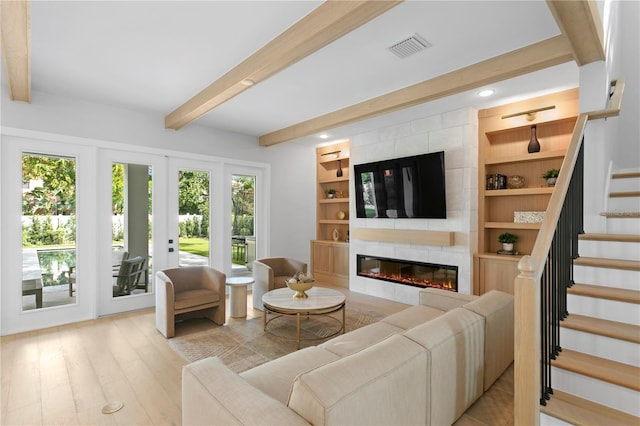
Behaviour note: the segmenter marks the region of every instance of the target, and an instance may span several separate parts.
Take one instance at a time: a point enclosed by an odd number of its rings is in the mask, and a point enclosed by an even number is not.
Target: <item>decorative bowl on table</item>
[[[286,280],[285,282],[288,288],[295,292],[293,299],[304,299],[309,297],[305,292],[313,287],[314,283],[314,279],[313,278],[302,273],[297,273],[292,277]]]

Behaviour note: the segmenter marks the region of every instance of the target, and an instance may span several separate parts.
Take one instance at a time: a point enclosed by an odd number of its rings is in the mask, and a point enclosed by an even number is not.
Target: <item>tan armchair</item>
[[[165,337],[169,338],[175,336],[175,321],[188,318],[205,317],[220,325],[225,323],[225,291],[226,275],[208,266],[190,266],[164,270],[156,273],[156,327]]]
[[[252,293],[253,295],[253,308],[263,310],[262,297],[266,292],[279,288],[286,287],[285,280],[291,277],[297,272],[307,273],[307,264],[298,260],[280,257],[266,258],[253,261],[253,275],[254,281]]]

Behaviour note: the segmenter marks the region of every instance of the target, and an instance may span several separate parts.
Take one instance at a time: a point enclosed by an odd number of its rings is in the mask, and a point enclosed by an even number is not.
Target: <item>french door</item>
[[[167,249],[168,263],[169,267],[206,265],[222,270],[220,259],[221,226],[218,222],[220,217],[221,167],[220,163],[177,158],[171,158],[169,162],[168,181],[168,230]]]
[[[95,316],[95,286],[80,283],[92,282],[92,273],[96,268],[95,244],[96,214],[95,174],[96,162],[96,150],[90,147],[71,144],[62,144],[3,135],[0,149],[2,157],[1,183],[2,193],[1,222],[2,268],[0,272],[2,285],[2,333],[6,334],[88,319]]]
[[[169,162],[168,180],[169,184],[168,200],[169,206],[167,251],[168,265],[173,267],[203,264],[208,265],[223,272],[228,276],[251,275],[251,263],[259,253],[265,253],[267,211],[263,194],[265,186],[264,170],[262,168],[185,159],[171,158]],[[233,203],[244,203],[242,207]]]
[[[154,274],[167,263],[162,242],[166,239],[166,200],[163,195],[166,191],[166,158],[162,156],[114,150],[100,150],[98,173],[100,178],[97,183],[98,195],[99,238],[97,239],[98,255],[98,315],[104,315],[155,306]],[[139,269],[138,275],[129,273],[132,268]]]
[[[225,258],[229,276],[252,276],[252,262],[266,253],[268,210],[265,205],[266,199],[265,174],[263,168],[235,165],[226,165],[225,181],[229,184],[225,187],[230,217],[226,225],[230,236],[230,250]]]

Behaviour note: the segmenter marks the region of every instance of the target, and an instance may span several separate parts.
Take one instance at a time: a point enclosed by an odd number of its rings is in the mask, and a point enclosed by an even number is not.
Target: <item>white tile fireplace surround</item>
[[[445,231],[454,233],[453,245],[434,245],[430,243],[403,242],[399,232],[398,241],[381,242],[350,238],[350,290],[409,304],[416,303],[420,288],[402,285],[387,285],[384,281],[358,276],[356,256],[360,254],[420,262],[453,265],[458,266],[458,292],[468,294],[472,292],[472,276],[473,254],[476,250],[477,240],[477,178],[478,144],[477,111],[472,108],[464,108],[353,136],[350,147],[351,165],[440,151],[445,151],[445,168],[447,219],[363,219],[355,217],[354,178],[350,182],[350,211],[354,212],[350,219],[350,228],[431,231]]]

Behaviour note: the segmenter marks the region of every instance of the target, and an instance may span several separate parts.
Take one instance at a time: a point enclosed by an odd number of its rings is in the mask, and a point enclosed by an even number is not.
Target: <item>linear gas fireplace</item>
[[[445,289],[457,292],[458,288],[457,280],[458,270],[457,266],[426,263],[413,261],[394,259],[357,254],[357,275],[370,278],[401,284],[424,288],[428,287]]]

